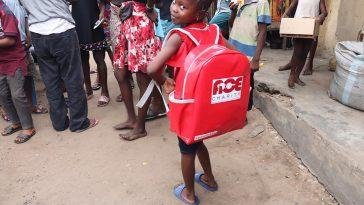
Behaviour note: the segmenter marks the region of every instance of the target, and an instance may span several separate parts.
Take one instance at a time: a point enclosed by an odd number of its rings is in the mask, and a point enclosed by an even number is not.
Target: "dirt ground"
[[[118,93],[115,79],[110,74],[109,83],[112,98],[111,102],[107,107],[101,108],[96,107],[97,99],[99,92],[95,92],[95,97],[89,101],[90,116],[94,116],[102,121],[97,127],[80,134],[72,133],[68,131],[56,132],[51,128],[50,120],[48,115],[41,115],[33,116],[38,133],[27,143],[20,145],[13,144],[14,136],[0,137],[0,205],[6,205],[69,205],[73,204],[82,205],[100,204],[147,205],[175,205],[182,204],[173,197],[172,190],[173,186],[181,182],[180,159],[176,138],[168,129],[168,122],[166,118],[155,120],[147,123],[148,136],[133,142],[127,142],[119,139],[118,132],[113,130],[112,126],[126,118],[124,104],[113,101]],[[249,123],[245,128],[214,139],[207,140],[206,144],[210,152],[214,172],[219,185],[219,191],[215,193],[209,193],[196,185],[196,190],[202,204],[217,205],[227,204],[231,205],[268,204],[307,204],[311,205],[320,204],[336,204],[337,202],[326,192],[324,188],[309,172],[260,112],[255,109],[248,114]],[[4,127],[6,123],[1,120],[0,127]],[[198,164],[197,170],[202,170]],[[44,103],[44,93],[42,97]]]

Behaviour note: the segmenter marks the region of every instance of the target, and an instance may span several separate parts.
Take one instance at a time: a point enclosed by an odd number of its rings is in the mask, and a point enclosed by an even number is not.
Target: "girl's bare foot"
[[[126,122],[121,123],[114,126],[112,127],[116,130],[120,130],[129,129],[134,129],[135,125],[135,122],[130,121],[126,121]]]

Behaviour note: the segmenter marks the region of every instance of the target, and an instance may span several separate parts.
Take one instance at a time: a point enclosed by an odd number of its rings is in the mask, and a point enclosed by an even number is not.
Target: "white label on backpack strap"
[[[224,78],[218,79],[214,79],[212,82],[212,87],[211,104],[215,104],[220,103],[227,102],[240,99],[243,86],[243,76],[238,76],[236,77]]]

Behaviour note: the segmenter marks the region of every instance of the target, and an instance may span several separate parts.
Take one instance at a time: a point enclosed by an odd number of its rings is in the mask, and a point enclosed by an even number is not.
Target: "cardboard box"
[[[318,37],[320,24],[313,18],[282,18],[280,26],[280,33],[281,37],[306,38],[314,38]]]

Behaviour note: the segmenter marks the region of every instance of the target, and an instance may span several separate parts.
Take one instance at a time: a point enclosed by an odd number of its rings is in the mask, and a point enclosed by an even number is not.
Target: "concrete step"
[[[275,51],[267,49],[262,57],[266,60],[264,68],[255,75],[256,84],[265,85],[261,91],[255,91],[254,96],[255,104],[271,122],[274,127],[301,159],[302,161],[318,179],[339,202],[345,204],[364,204],[364,112],[347,107],[334,100],[330,99],[327,94],[330,80],[333,74],[327,70],[328,59],[318,59],[314,62],[316,66],[314,75],[300,78],[308,85],[303,87],[297,85],[295,89],[288,89],[287,82],[289,71],[281,72],[277,71],[278,67],[288,61],[287,56],[291,55],[290,51]]]

